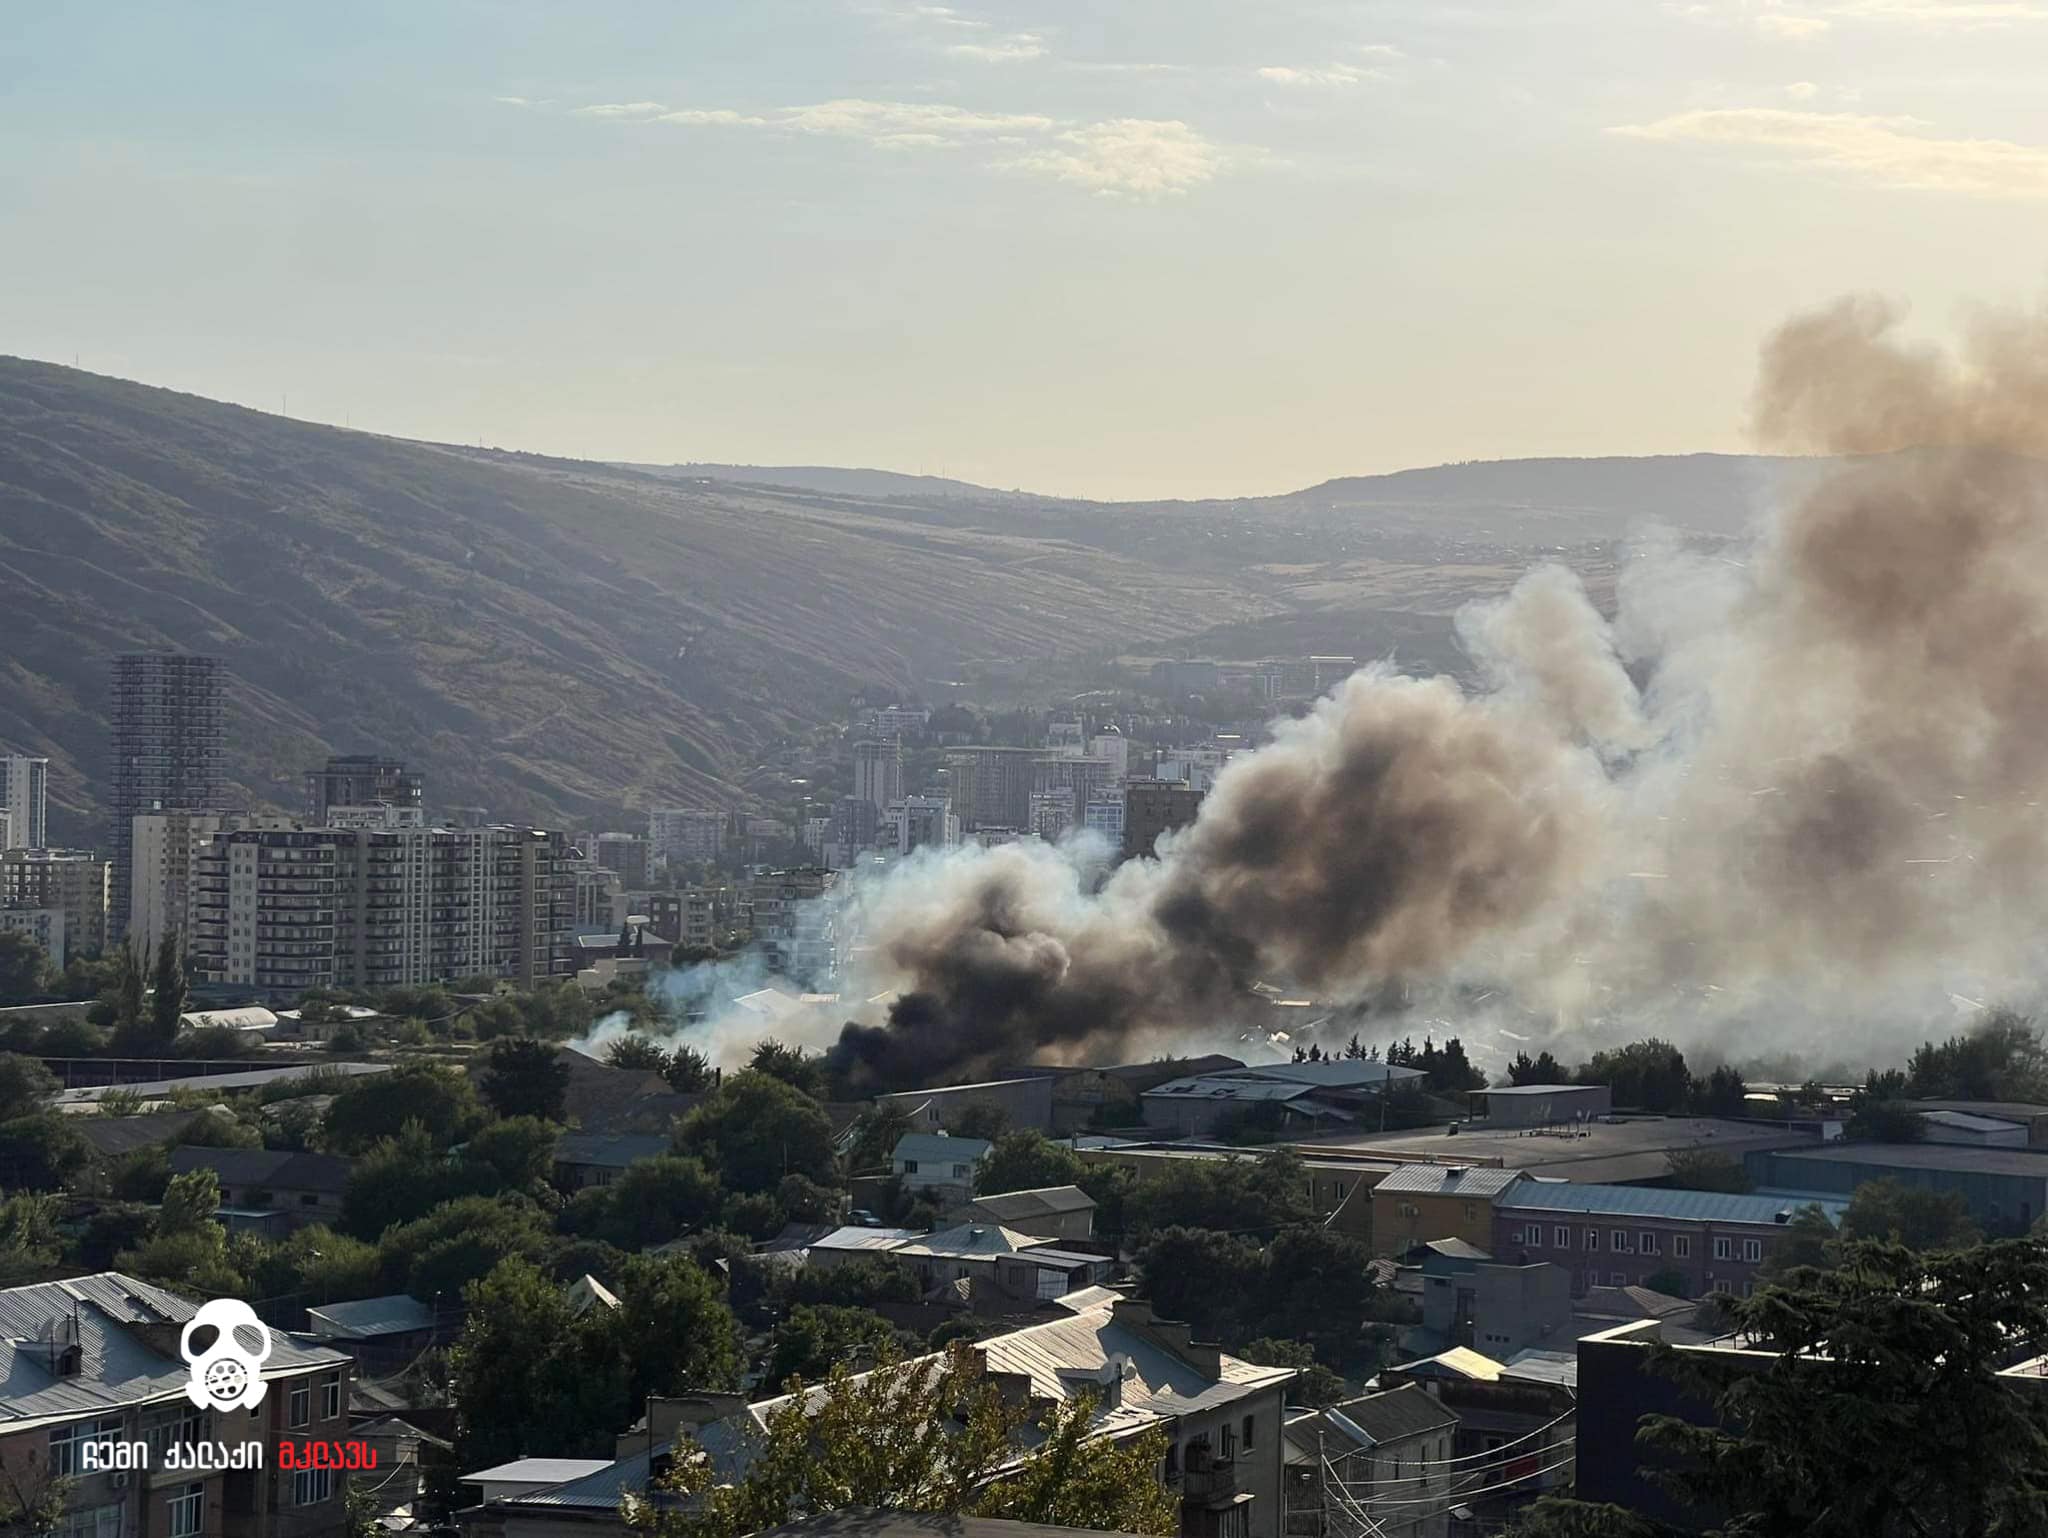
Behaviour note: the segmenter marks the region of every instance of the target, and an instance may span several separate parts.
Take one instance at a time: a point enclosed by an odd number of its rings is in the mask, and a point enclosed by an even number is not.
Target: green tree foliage
[[[1989,1011],[1968,1033],[1939,1043],[1924,1043],[1910,1059],[1906,1072],[1908,1094],[1914,1098],[2038,1102],[2048,1097],[2048,1052],[2032,1019],[2005,1007]]]
[[[1655,1112],[1681,1111],[1688,1101],[1691,1079],[1682,1053],[1672,1044],[1652,1038],[1598,1053],[1577,1071],[1576,1081],[1583,1084],[1604,1084],[1610,1087],[1616,1107]]]
[[[1866,1093],[1859,1093],[1853,1104],[1852,1115],[1844,1130],[1845,1136],[1853,1140],[1893,1143],[1915,1142],[1924,1138],[1927,1124],[1918,1110],[1901,1100],[1889,1098],[1875,1098]]]
[[[1739,1160],[1715,1150],[1701,1147],[1672,1149],[1667,1155],[1668,1181],[1672,1186],[1682,1189],[1742,1194],[1751,1190],[1753,1183]]]
[[[1124,1194],[1124,1233],[1138,1238],[1168,1227],[1206,1227],[1224,1231],[1267,1232],[1311,1220],[1306,1171],[1298,1155],[1277,1149],[1254,1158],[1178,1161],[1165,1170],[1139,1178]]]
[[[990,1151],[975,1172],[975,1190],[979,1196],[1079,1183],[1086,1171],[1086,1165],[1071,1149],[1047,1139],[1042,1133],[1029,1129],[1008,1133],[995,1140]]]
[[[1739,1071],[1726,1064],[1715,1067],[1706,1077],[1693,1080],[1690,1095],[1690,1108],[1695,1114],[1716,1117],[1736,1117],[1744,1114],[1747,1086]]]
[[[749,1061],[749,1069],[779,1079],[813,1100],[822,1102],[828,1096],[823,1058],[804,1054],[802,1050],[769,1038],[758,1042]]]
[[[626,1367],[629,1419],[649,1394],[671,1394],[690,1387],[726,1388],[737,1384],[743,1364],[738,1324],[710,1273],[690,1259],[635,1256],[628,1261],[613,1285],[621,1306],[617,1311],[593,1310],[586,1316],[585,1335],[606,1346]]]
[[[87,1164],[90,1152],[68,1116],[53,1111],[37,1110],[0,1120],[0,1190],[52,1191],[65,1184]]]
[[[1809,1203],[1795,1211],[1764,1262],[1760,1275],[1769,1281],[1782,1278],[1803,1267],[1831,1267],[1835,1262],[1837,1230],[1819,1206]]]
[[[870,1257],[823,1269],[807,1268],[797,1271],[787,1282],[788,1297],[794,1304],[827,1304],[846,1307],[869,1307],[881,1301],[916,1302],[922,1294],[914,1273],[901,1262],[881,1257]]]
[[[1510,1065],[1508,1072],[1510,1084],[1515,1086],[1538,1085],[1560,1085],[1570,1082],[1570,1074],[1549,1050],[1545,1048],[1534,1060],[1525,1052],[1519,1052]]]
[[[555,1148],[562,1128],[554,1123],[530,1116],[516,1116],[489,1122],[477,1130],[463,1149],[464,1159],[472,1165],[487,1168],[496,1182],[496,1189],[526,1190],[548,1179],[552,1172]]]
[[[0,1123],[39,1112],[46,1100],[57,1093],[59,1087],[56,1079],[43,1064],[33,1058],[14,1053],[0,1053]]]
[[[1888,1178],[1867,1182],[1854,1189],[1842,1220],[1842,1234],[1849,1239],[1889,1240],[1916,1252],[1968,1248],[1981,1237],[1969,1214],[1967,1201],[1960,1193],[1928,1190]]]
[[[824,1378],[836,1362],[870,1365],[895,1343],[896,1332],[887,1320],[865,1308],[824,1305],[797,1305],[769,1336],[762,1383],[775,1392],[783,1392],[792,1377],[814,1382]]]
[[[349,1079],[332,1104],[323,1123],[323,1139],[332,1151],[348,1154],[363,1152],[380,1139],[396,1137],[409,1121],[418,1124],[434,1148],[443,1149],[466,1138],[485,1118],[474,1088],[460,1072],[436,1064],[408,1063],[390,1073]]]
[[[168,1182],[160,1207],[159,1232],[178,1233],[194,1231],[215,1220],[221,1199],[218,1176],[212,1169],[202,1168],[174,1176]]]
[[[739,1192],[772,1192],[786,1175],[798,1174],[824,1185],[836,1180],[831,1123],[817,1103],[779,1078],[750,1069],[731,1076],[687,1115],[677,1132],[678,1152],[709,1158],[726,1187]]]
[[[344,1190],[341,1225],[346,1232],[362,1240],[375,1242],[387,1229],[424,1216],[438,1206],[474,1190],[470,1174],[439,1149],[420,1122],[406,1122],[396,1136],[383,1138],[357,1160]]]
[[[155,959],[150,1007],[154,1033],[159,1040],[168,1042],[177,1039],[187,1000],[187,985],[176,933],[167,929],[159,941]]]
[[[57,1226],[62,1213],[59,1197],[24,1192],[0,1198],[0,1286],[13,1286],[41,1279],[61,1260],[64,1239]]]
[[[484,1098],[493,1110],[501,1117],[528,1117],[557,1122],[562,1121],[570,1069],[561,1059],[561,1049],[549,1042],[525,1035],[498,1039],[487,1052],[481,1089]]]
[[[2018,1343],[2048,1338],[2048,1248],[2024,1241],[2005,1242],[1931,1256],[1888,1244],[1852,1244],[1835,1271],[1801,1273],[1790,1287],[1771,1287],[1729,1304],[1736,1327],[1772,1356],[1766,1369],[1711,1375],[1708,1366],[1667,1355],[1663,1362],[1715,1407],[1714,1427],[1651,1416],[1639,1440],[1677,1461],[1670,1480],[1677,1492],[1705,1509],[1726,1511],[1728,1535],[1800,1534],[1807,1538],[1956,1538],[2048,1531],[2048,1406],[2024,1384],[1999,1377]]]
[[[789,1175],[778,1184],[774,1198],[784,1222],[812,1224],[840,1221],[846,1200],[838,1189],[820,1185],[801,1175]]]
[[[685,1094],[704,1093],[712,1088],[715,1075],[705,1054],[685,1044],[678,1043],[670,1055],[663,1071],[672,1089]]]
[[[669,1155],[637,1162],[627,1167],[611,1185],[579,1190],[564,1209],[561,1221],[564,1232],[601,1240],[629,1252],[664,1243],[705,1224],[718,1210],[724,1198],[717,1179],[699,1158]]]
[[[319,1306],[326,1302],[372,1297],[382,1292],[378,1251],[374,1246],[317,1224],[296,1230],[265,1253],[250,1274],[251,1285],[266,1298],[290,1298],[306,1306]]]
[[[880,1104],[865,1112],[855,1125],[853,1142],[847,1155],[847,1166],[850,1172],[860,1173],[888,1169],[893,1149],[903,1136],[914,1130],[911,1116],[896,1105]]]
[[[664,1073],[668,1065],[668,1054],[653,1042],[642,1036],[626,1036],[613,1043],[606,1051],[605,1062],[610,1066],[624,1070]]]
[[[48,956],[32,938],[24,934],[10,931],[0,933],[0,1008],[34,1003],[43,999],[51,981],[51,969]]]
[[[1120,1443],[1090,1435],[1095,1401],[1085,1395],[1056,1408],[1040,1421],[1041,1443],[998,1482],[994,1476],[1017,1456],[1017,1439],[1038,1411],[1003,1394],[966,1347],[956,1344],[944,1353],[856,1376],[837,1363],[816,1399],[789,1397],[768,1412],[766,1434],[744,1478],[715,1486],[707,1459],[681,1452],[669,1481],[671,1489],[694,1500],[656,1508],[633,1502],[627,1519],[659,1538],[737,1538],[806,1514],[859,1507],[948,1515],[981,1514],[1029,1521],[1160,1534],[1177,1531],[1179,1507],[1157,1479],[1166,1441],[1156,1430]]]
[[[402,1290],[423,1301],[431,1301],[437,1294],[452,1300],[471,1282],[485,1276],[509,1256],[538,1264],[550,1248],[551,1234],[538,1209],[525,1200],[474,1195],[440,1205],[421,1218],[389,1230],[378,1243],[380,1286],[387,1290]]]
[[[1287,1390],[1287,1403],[1321,1407],[1337,1404],[1349,1395],[1350,1390],[1342,1377],[1317,1361],[1313,1348],[1299,1341],[1262,1337],[1245,1344],[1237,1354],[1244,1360],[1263,1365],[1296,1369],[1300,1375]]]
[[[1581,1502],[1568,1496],[1544,1495],[1513,1516],[1502,1532],[1502,1538],[1669,1538],[1669,1530],[1623,1507],[1610,1504]]]

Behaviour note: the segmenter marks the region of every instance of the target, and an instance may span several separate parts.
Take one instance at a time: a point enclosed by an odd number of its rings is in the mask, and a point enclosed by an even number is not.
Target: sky
[[[2035,306],[2048,294],[2048,0],[1046,0],[578,0],[353,0],[346,6],[222,0],[10,0],[0,39],[0,350],[375,431],[599,459],[869,465],[1093,497],[1229,496],[1290,490],[1331,477],[1475,458],[1741,450],[1757,344],[1786,315],[1856,290],[1904,300],[1930,338],[1952,333],[1979,304]]]

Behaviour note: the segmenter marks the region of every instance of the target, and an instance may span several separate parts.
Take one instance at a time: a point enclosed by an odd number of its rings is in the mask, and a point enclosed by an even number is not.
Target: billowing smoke
[[[1337,1001],[1426,996],[1450,1012],[1481,991],[1513,1004],[1517,1038],[1586,1047],[1656,1031],[1710,1051],[1844,1052],[1925,1033],[1953,995],[2010,997],[2037,976],[2039,913],[2048,894],[2048,824],[2035,800],[2048,758],[2048,475],[2048,323],[2020,315],[1979,319],[1958,357],[1902,341],[1894,310],[1860,299],[1792,321],[1766,342],[1753,416],[1763,446],[1822,456],[1802,493],[1765,508],[1750,546],[1706,551],[1651,530],[1628,552],[1610,622],[1566,569],[1545,566],[1458,620],[1476,686],[1366,669],[1221,773],[1195,824],[1164,840],[1159,855],[1109,870],[1094,847],[1025,845],[924,855],[859,888],[842,919],[863,936],[850,995],[894,994],[886,1015],[844,1027],[832,1065],[855,1090],[940,1082],[1031,1059],[1104,1060],[1230,1034],[1259,1011],[1246,987],[1268,981]]]

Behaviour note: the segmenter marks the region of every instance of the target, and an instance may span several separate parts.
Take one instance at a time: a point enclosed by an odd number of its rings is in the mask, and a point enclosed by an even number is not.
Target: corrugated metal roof
[[[1597,1216],[1642,1216],[1681,1220],[1778,1226],[1778,1214],[1795,1211],[1800,1204],[1779,1197],[1648,1187],[1526,1181],[1496,1205],[1496,1212],[1571,1212]],[[1838,1222],[1847,1204],[1836,1199],[1818,1203],[1831,1221]]]
[[[1304,1083],[1221,1076],[1177,1079],[1143,1092],[1145,1099],[1259,1101],[1288,1101],[1310,1094],[1316,1086]]]
[[[337,1338],[359,1339],[428,1330],[437,1322],[432,1306],[403,1294],[326,1305],[308,1309],[309,1320],[317,1333],[324,1327],[331,1329]]]
[[[1425,1077],[1421,1070],[1365,1059],[1329,1059],[1331,1060],[1253,1064],[1232,1073],[1231,1077],[1245,1077],[1290,1082],[1325,1088],[1371,1088],[1390,1082],[1400,1082]]]
[[[528,1457],[460,1476],[461,1482],[558,1484],[583,1477],[608,1467],[612,1460],[534,1457]]]
[[[1548,1084],[1493,1086],[1474,1092],[1486,1096],[1533,1096],[1563,1093],[1590,1094],[1605,1090],[1607,1086],[1599,1085]]]
[[[1578,1359],[1575,1353],[1529,1348],[1514,1354],[1502,1366],[1501,1378],[1576,1387]]]
[[[2025,1123],[1949,1110],[1928,1110],[1920,1113],[1921,1119],[1936,1125],[1960,1130],[1989,1133],[2025,1131]]]
[[[1516,1170],[1448,1165],[1413,1165],[1395,1170],[1384,1177],[1373,1189],[1379,1191],[1484,1197],[1495,1197],[1522,1178],[1522,1172]]]
[[[895,1252],[907,1256],[939,1258],[986,1258],[1027,1250],[1041,1242],[1032,1236],[994,1224],[962,1225],[930,1234],[898,1246]]]
[[[1399,1370],[1404,1373],[1428,1377],[1452,1377],[1486,1381],[1496,1381],[1504,1368],[1502,1363],[1467,1347],[1453,1347],[1436,1355],[1400,1365]]]
[[[632,1164],[669,1153],[672,1147],[670,1138],[655,1134],[618,1133],[614,1134],[571,1133],[561,1135],[557,1140],[553,1157],[556,1164],[589,1166],[603,1168],[626,1168]]]
[[[985,1157],[993,1146],[988,1140],[928,1133],[909,1133],[900,1138],[892,1151],[892,1159],[974,1164]]]
[[[1406,1385],[1338,1404],[1326,1412],[1331,1422],[1356,1435],[1366,1446],[1380,1446],[1428,1434],[1443,1427],[1456,1425],[1458,1417],[1418,1385]]]
[[[1002,1193],[978,1198],[970,1205],[977,1211],[997,1222],[1094,1210],[1098,1204],[1080,1188],[1072,1184]]]
[[[159,1099],[179,1089],[195,1088],[211,1091],[245,1090],[313,1074],[359,1076],[392,1072],[392,1063],[328,1062],[211,1074],[202,1074],[130,1084],[85,1086],[64,1090],[51,1103],[59,1107],[98,1101],[110,1093],[131,1094],[147,1099]]]

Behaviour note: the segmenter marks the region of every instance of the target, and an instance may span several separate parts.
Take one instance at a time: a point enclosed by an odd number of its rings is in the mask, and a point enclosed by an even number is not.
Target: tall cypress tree
[[[152,1013],[156,1036],[167,1045],[175,1040],[187,1002],[188,990],[177,934],[167,930],[159,942],[154,968]]]

